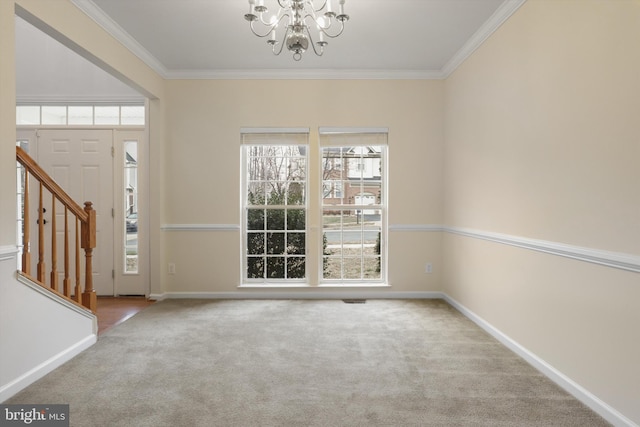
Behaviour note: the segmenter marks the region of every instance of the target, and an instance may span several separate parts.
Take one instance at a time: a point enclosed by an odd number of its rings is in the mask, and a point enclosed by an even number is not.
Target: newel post
[[[92,207],[92,202],[85,202],[84,210],[87,214],[87,222],[82,221],[81,232],[81,245],[85,252],[85,288],[82,297],[82,305],[88,308],[95,313],[97,308],[97,297],[93,285],[92,274],[93,270],[92,265],[92,255],[93,250],[96,246],[96,212]]]

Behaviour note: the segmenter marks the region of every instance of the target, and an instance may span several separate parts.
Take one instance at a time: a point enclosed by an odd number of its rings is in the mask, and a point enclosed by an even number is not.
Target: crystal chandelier
[[[344,30],[345,21],[349,20],[349,16],[344,13],[345,0],[338,0],[339,9],[336,13],[332,7],[331,0],[282,0],[277,0],[278,10],[270,14],[264,0],[249,0],[250,10],[244,17],[250,24],[250,28],[255,35],[262,38],[267,37],[267,43],[272,46],[273,54],[278,55],[282,52],[285,45],[289,51],[293,52],[293,59],[298,61],[302,58],[302,54],[311,46],[316,55],[322,56],[325,47],[328,43],[325,38],[334,38],[339,36]],[[319,2],[319,8],[314,4]]]

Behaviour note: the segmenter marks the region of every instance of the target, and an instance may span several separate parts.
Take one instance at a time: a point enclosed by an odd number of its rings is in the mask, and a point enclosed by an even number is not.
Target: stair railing
[[[16,147],[16,159],[24,167],[23,200],[22,214],[23,222],[23,244],[21,270],[25,276],[62,297],[96,313],[97,298],[93,285],[92,262],[93,250],[96,246],[96,212],[88,200],[82,209],[21,147]],[[38,251],[37,270],[37,277],[33,277],[31,271],[31,232],[30,177],[34,177],[39,188],[37,214]],[[56,200],[64,207],[63,256],[63,283],[62,290],[59,289],[59,277],[57,252],[58,250],[56,214]],[[51,226],[50,259],[51,263],[48,286],[47,279],[45,252],[45,212],[44,199],[45,189],[51,194]],[[69,238],[75,239],[74,272],[70,271],[71,246]],[[81,261],[80,248],[84,249],[84,290],[81,281]],[[69,216],[74,224],[74,228],[69,226]],[[72,290],[72,275],[76,281]]]

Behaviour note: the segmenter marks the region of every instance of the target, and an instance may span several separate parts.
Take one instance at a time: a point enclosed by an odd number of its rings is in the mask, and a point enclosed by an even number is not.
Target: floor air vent
[[[349,304],[362,304],[366,303],[366,299],[343,299],[343,302]]]

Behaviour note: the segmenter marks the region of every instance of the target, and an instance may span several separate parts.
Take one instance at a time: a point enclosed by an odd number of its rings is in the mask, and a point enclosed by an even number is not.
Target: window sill
[[[341,289],[356,288],[360,289],[365,288],[389,288],[392,286],[387,283],[325,283],[317,285],[313,285],[301,283],[294,284],[274,283],[261,284],[255,283],[257,284],[242,284],[238,286],[238,288],[245,289],[255,289],[278,288],[283,288],[290,289],[294,288],[303,289]]]

